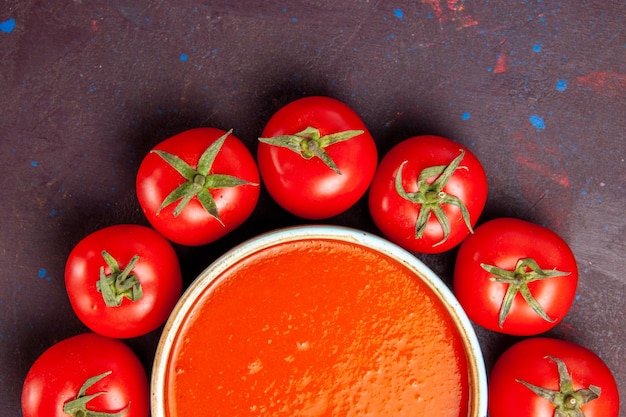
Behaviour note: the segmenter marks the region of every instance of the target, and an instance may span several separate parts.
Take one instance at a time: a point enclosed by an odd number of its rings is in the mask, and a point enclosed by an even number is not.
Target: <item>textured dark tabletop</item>
[[[440,134],[465,144],[484,162],[491,192],[481,222],[498,216],[514,216],[551,227],[572,246],[581,272],[578,293],[568,317],[547,335],[579,343],[597,352],[612,369],[621,388],[621,415],[626,416],[625,234],[626,172],[626,2],[614,0],[565,1],[545,0],[298,1],[84,0],[5,0],[0,4],[0,237],[0,416],[20,416],[21,383],[34,360],[53,343],[86,330],[72,312],[64,286],[64,264],[69,251],[85,235],[103,226],[126,222],[145,224],[134,193],[134,177],[141,159],[153,145],[173,134],[192,127],[207,126],[231,129],[255,152],[256,141],[267,119],[282,105],[305,95],[328,95],[346,102],[360,114],[375,138],[381,155],[401,140],[419,134]],[[183,265],[185,286],[214,259],[242,240],[281,226],[305,223],[281,210],[263,190],[257,211],[240,229],[216,243],[196,248],[176,247]],[[477,329],[488,370],[503,350],[519,339]],[[326,221],[377,233],[363,200],[346,213]],[[150,368],[159,335],[158,331],[127,342]],[[453,253],[420,256],[446,283],[451,284]]]

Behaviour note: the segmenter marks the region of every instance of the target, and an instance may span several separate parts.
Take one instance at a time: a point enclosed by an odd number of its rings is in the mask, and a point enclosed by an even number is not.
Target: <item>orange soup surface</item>
[[[166,372],[165,404],[167,416],[288,416],[293,417],[334,416],[400,416],[467,417],[469,407],[469,373],[463,342],[450,314],[435,293],[410,270],[397,261],[360,245],[334,240],[313,239],[277,244],[237,262],[208,287],[185,318],[175,338]]]

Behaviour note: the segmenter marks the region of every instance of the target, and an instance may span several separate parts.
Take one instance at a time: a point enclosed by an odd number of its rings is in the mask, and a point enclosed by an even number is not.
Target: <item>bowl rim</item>
[[[456,326],[466,348],[468,371],[472,377],[470,381],[469,417],[487,417],[487,375],[481,348],[472,324],[453,292],[435,272],[412,253],[389,241],[375,234],[346,226],[312,224],[285,227],[269,231],[251,238],[231,248],[208,265],[192,282],[184,292],[168,318],[161,333],[153,361],[150,386],[151,396],[151,409],[153,417],[168,417],[165,406],[166,371],[170,355],[180,327],[202,294],[209,288],[218,284],[221,274],[239,260],[268,247],[286,242],[307,239],[325,239],[345,241],[360,245],[393,258],[409,269],[431,288],[445,306]]]

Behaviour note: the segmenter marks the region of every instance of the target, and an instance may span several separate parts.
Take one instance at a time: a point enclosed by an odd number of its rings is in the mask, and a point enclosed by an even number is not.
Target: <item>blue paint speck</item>
[[[38,272],[38,277],[41,278],[45,278],[47,273],[47,270],[44,268],[40,268]]]
[[[0,22],[0,31],[1,31],[5,33],[9,33],[13,31],[16,25],[16,20],[13,18],[8,18],[10,19]]]
[[[541,52],[542,48],[543,47],[539,44],[537,44],[533,46],[533,52]]]
[[[56,216],[58,214],[58,210],[54,209],[53,209],[49,212],[49,216],[52,217]]]
[[[463,121],[469,120],[471,116],[469,112],[464,112],[461,117]]]
[[[180,59],[182,62],[186,62],[188,59],[188,55],[184,53],[181,53],[180,58]]]
[[[555,86],[556,90],[562,92],[566,90],[568,86],[567,80],[561,79],[557,81]]]
[[[394,8],[394,14],[396,18],[402,19],[404,14],[403,15],[403,11],[400,9],[396,8],[395,10]]]
[[[292,22],[295,22],[293,23],[297,22],[297,18],[296,17],[292,17]]]
[[[529,122],[538,130],[542,130],[546,128],[544,120],[540,116],[536,115],[531,115],[529,118]]]
[[[31,161],[31,166],[36,167],[38,164],[38,162],[34,160]]]

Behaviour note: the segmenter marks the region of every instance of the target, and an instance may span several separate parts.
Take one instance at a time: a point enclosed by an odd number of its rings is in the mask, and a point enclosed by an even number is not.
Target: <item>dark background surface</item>
[[[55,1],[14,0],[0,2],[0,213],[0,265],[0,415],[19,416],[21,384],[34,359],[55,342],[86,330],[72,312],[64,287],[64,263],[71,248],[83,237],[100,227],[124,222],[145,223],[134,194],[134,175],[143,156],[155,143],[191,127],[208,126],[231,129],[255,152],[256,140],[269,116],[287,102],[306,95],[323,94],[345,101],[360,114],[376,139],[381,155],[398,142],[416,134],[440,134],[465,144],[482,160],[489,178],[490,196],[481,221],[507,214],[551,227],[572,246],[580,266],[579,290],[569,316],[547,335],[579,343],[597,352],[612,369],[626,399],[625,261],[626,127],[626,4],[621,1],[484,0],[358,1],[169,1],[165,0]],[[186,285],[215,258],[241,241],[267,230],[304,222],[286,214],[263,191],[257,211],[238,231],[213,244],[196,248],[176,247],[183,265]],[[520,339],[477,329],[488,369],[505,348]],[[363,200],[355,208],[327,222],[376,232]],[[159,336],[159,331],[127,341],[149,368]],[[419,256],[450,285],[454,252],[443,255]]]

